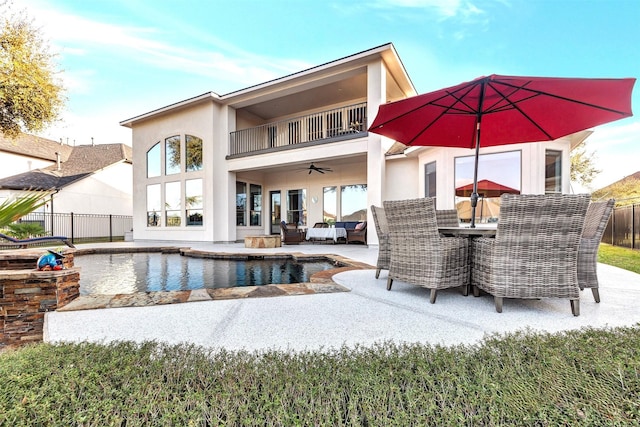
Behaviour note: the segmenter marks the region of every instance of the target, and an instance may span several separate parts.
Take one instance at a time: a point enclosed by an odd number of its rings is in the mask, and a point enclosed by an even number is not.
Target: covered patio
[[[259,351],[270,349],[301,351],[363,345],[367,346],[384,341],[447,345],[479,343],[485,336],[522,330],[554,332],[584,328],[600,328],[637,325],[640,321],[640,275],[603,264],[597,265],[602,303],[596,304],[589,290],[581,292],[581,315],[575,318],[567,308],[566,300],[559,299],[525,300],[505,300],[505,312],[496,313],[492,296],[465,297],[458,288],[440,291],[437,304],[429,304],[429,290],[396,281],[392,292],[386,291],[387,271],[383,270],[379,279],[375,279],[375,265],[378,253],[377,245],[300,245],[260,250],[264,254],[279,252],[330,253],[371,265],[371,269],[342,272],[334,276],[334,281],[351,291],[335,293],[197,302],[141,307],[131,307],[47,313],[45,323],[45,342],[106,342],[129,340],[138,342],[152,340],[174,344],[183,342],[216,349]],[[214,244],[187,242],[121,242],[101,245],[134,246],[177,246],[219,252],[243,253],[257,250],[244,248],[243,244]]]

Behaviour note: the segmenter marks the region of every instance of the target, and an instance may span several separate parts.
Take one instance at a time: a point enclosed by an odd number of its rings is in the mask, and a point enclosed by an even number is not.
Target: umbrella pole
[[[477,116],[476,133],[476,144],[473,189],[471,196],[472,215],[470,228],[475,228],[475,214],[478,198],[477,188],[478,180],[479,148],[480,150],[480,136],[482,115],[482,105],[484,100],[485,88],[488,80],[484,78],[480,86],[480,93],[476,115]]]
[[[477,192],[478,178],[479,151],[480,145],[480,124],[482,116],[478,115],[477,129],[476,134],[476,142],[474,170],[473,190],[470,198],[472,210],[471,214],[471,223],[470,227],[475,229],[475,215],[478,198],[479,197]]]

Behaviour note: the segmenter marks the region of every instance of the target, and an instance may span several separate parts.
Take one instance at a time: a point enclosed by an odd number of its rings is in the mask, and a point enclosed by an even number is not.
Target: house
[[[72,150],[71,146],[48,139],[28,134],[21,134],[14,139],[7,138],[0,133],[0,179],[37,169],[44,168],[55,164],[59,155],[62,162],[66,161]]]
[[[131,147],[123,144],[80,145],[73,147],[30,135],[22,135],[15,140],[0,139],[0,163],[14,174],[0,178],[0,201],[15,196],[27,190],[52,190],[53,194],[43,210],[48,213],[104,214],[123,215],[132,215],[132,158]]]
[[[393,45],[386,44],[280,78],[223,95],[209,92],[121,121],[121,125],[133,129],[134,191],[141,196],[134,199],[134,239],[233,242],[250,235],[279,234],[281,221],[307,226],[320,222],[373,220],[368,206],[382,204],[383,200],[435,196],[438,209],[454,208],[457,200],[456,188],[469,183],[474,150],[433,147],[405,147],[367,130],[381,104],[414,96],[417,92]],[[569,192],[570,149],[584,140],[588,133],[582,133],[551,142],[531,143],[481,149],[480,176],[524,193]],[[378,244],[374,227],[368,227],[367,243]]]

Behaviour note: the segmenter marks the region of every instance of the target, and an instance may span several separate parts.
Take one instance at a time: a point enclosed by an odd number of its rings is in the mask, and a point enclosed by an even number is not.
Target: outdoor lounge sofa
[[[0,233],[0,238],[9,241],[13,245],[17,246],[21,248],[27,248],[28,245],[37,243],[48,242],[61,242],[71,248],[76,248],[67,237],[63,236],[44,236],[25,239],[17,239],[13,237]]]
[[[379,243],[375,277],[378,279],[381,270],[384,269],[388,270],[389,268],[391,251],[390,244],[389,229],[384,208],[372,205],[371,210],[375,225]]]
[[[347,237],[345,238],[345,242],[348,243],[351,241],[356,241],[366,243],[366,221],[363,222],[359,221],[339,221],[335,223],[335,228],[344,228],[347,233]],[[365,227],[364,232],[360,233],[356,233],[356,227],[358,227],[358,224],[364,224],[359,227]]]
[[[578,281],[580,289],[591,288],[594,299],[596,303],[600,302],[598,278],[597,277],[597,258],[598,250],[601,240],[610,217],[615,203],[613,198],[603,202],[591,202],[588,208],[580,242],[580,246],[578,256]]]
[[[391,255],[387,287],[390,291],[394,279],[430,289],[430,302],[435,303],[437,290],[462,286],[465,295],[468,288],[470,274],[468,261],[469,247],[468,239],[464,237],[442,237],[438,230],[434,200],[430,198],[414,199],[382,202],[388,223],[391,246]]]
[[[367,221],[363,221],[356,224],[353,229],[346,229],[347,233],[346,243],[348,244],[354,242],[358,242],[366,244]]]
[[[500,217],[495,238],[478,238],[473,240],[472,257],[472,282],[474,295],[478,297],[480,288],[493,296],[496,312],[502,312],[503,298],[531,299],[550,298],[569,298],[573,315],[579,316],[579,305],[580,289],[578,285],[578,249],[589,201],[589,195],[523,195],[503,194],[501,198]]]

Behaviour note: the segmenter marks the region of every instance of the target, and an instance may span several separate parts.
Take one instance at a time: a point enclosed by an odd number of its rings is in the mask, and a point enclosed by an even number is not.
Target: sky
[[[203,93],[214,92],[222,95],[392,42],[418,93],[425,93],[490,74],[610,78],[640,77],[640,0],[378,0],[358,2],[343,0],[11,0],[13,9],[24,9],[41,31],[54,56],[67,99],[61,120],[39,135],[76,145],[92,143],[131,143],[131,130],[120,126],[119,122]],[[587,151],[593,154],[596,168],[602,170],[589,189],[598,189],[640,170],[640,89],[636,83],[632,103],[636,116],[595,128],[594,134],[587,139]]]

